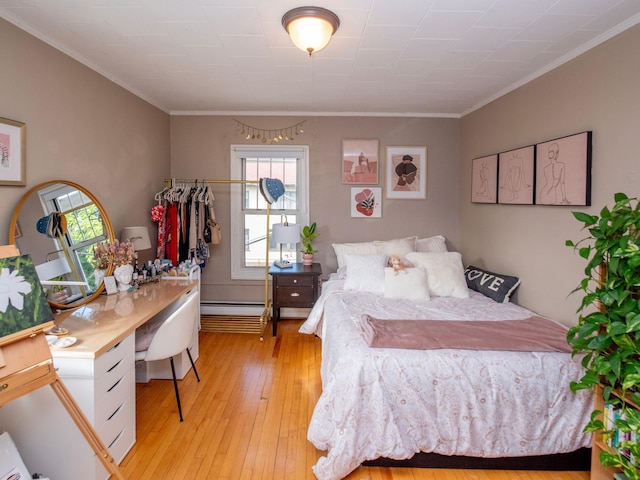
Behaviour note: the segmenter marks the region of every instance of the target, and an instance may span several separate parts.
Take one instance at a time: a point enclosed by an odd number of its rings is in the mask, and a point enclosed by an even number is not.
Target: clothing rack
[[[269,242],[270,238],[269,234],[270,216],[271,204],[267,201],[266,218],[266,257],[264,273],[264,309],[262,315],[258,316],[252,316],[249,318],[255,318],[259,323],[260,341],[264,341],[264,332],[271,318],[271,300],[269,297]],[[242,185],[253,184],[258,185],[261,180],[246,180],[224,179],[180,179],[173,178],[164,180],[167,188],[180,184],[242,184]]]

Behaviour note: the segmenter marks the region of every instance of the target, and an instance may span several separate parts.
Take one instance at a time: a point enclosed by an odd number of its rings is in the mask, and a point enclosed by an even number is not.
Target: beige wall
[[[123,226],[145,224],[152,228],[149,211],[154,202],[153,196],[170,170],[169,141],[169,116],[95,72],[0,18],[0,57],[2,61],[2,74],[0,78],[0,116],[26,123],[27,149],[27,187],[0,186],[0,243],[6,243],[11,213],[23,194],[38,183],[54,179],[65,179],[83,185],[99,199],[109,214],[118,236]],[[32,226],[21,225],[24,232]]]
[[[638,144],[638,127],[640,123],[640,91],[638,87],[640,64],[637,52],[640,47],[640,27],[636,26],[525,86],[464,117],[461,121],[461,162],[460,195],[461,247],[465,261],[497,271],[520,276],[523,280],[518,293],[518,303],[570,325],[575,323],[581,294],[568,295],[581,281],[585,264],[565,243],[566,239],[578,240],[585,236],[570,212],[577,210],[597,214],[604,204],[612,205],[614,192],[622,191],[632,196],[640,195]],[[524,206],[472,204],[470,200],[471,162],[473,158],[532,144],[587,130],[593,130],[592,207]]]
[[[295,139],[295,144],[310,145],[310,220],[317,222],[320,236],[314,244],[319,251],[314,258],[322,264],[325,275],[336,270],[336,261],[331,243],[396,238],[412,235],[428,236],[442,233],[448,239],[450,248],[459,247],[458,215],[458,167],[459,119],[356,117],[279,117],[173,116],[171,120],[171,138],[172,176],[176,178],[230,179],[230,145],[247,142],[237,133],[234,118],[260,128],[279,128],[305,120],[304,133]],[[379,139],[381,164],[384,165],[385,146],[427,146],[427,200],[383,200],[382,219],[354,219],[350,217],[350,186],[341,184],[342,139]],[[212,257],[202,276],[203,300],[262,300],[262,290],[258,283],[230,281],[229,189],[222,186],[215,186],[216,214],[224,231],[222,244],[212,249]],[[384,172],[380,173],[379,187],[384,185]]]

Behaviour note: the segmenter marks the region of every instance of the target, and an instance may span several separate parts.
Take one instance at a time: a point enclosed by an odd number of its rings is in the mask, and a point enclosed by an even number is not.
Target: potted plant
[[[579,310],[579,323],[568,331],[567,339],[572,348],[574,354],[585,354],[582,363],[586,372],[580,380],[571,384],[572,391],[601,387],[604,401],[618,409],[619,416],[611,422],[603,421],[602,412],[598,408],[594,411],[585,431],[598,432],[611,436],[621,432],[625,440],[621,441],[616,450],[603,449],[600,455],[600,462],[605,466],[613,466],[621,469],[629,479],[640,480],[640,473],[634,459],[640,459],[640,413],[629,402],[640,405],[640,282],[640,207],[638,198],[630,198],[623,192],[614,195],[615,205],[610,209],[606,206],[602,209],[599,216],[580,212],[573,212],[574,217],[583,224],[590,235],[576,243],[569,240],[566,244],[574,248],[587,262],[584,272],[585,276],[574,292],[581,290],[584,294]]]
[[[316,222],[314,222],[310,225],[304,226],[300,235],[301,237],[302,248],[301,251],[303,255],[303,265],[313,265],[313,254],[319,251],[313,248],[312,243],[319,235],[316,231]]]

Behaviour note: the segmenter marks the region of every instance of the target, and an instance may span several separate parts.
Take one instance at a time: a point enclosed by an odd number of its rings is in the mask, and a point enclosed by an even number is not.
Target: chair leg
[[[186,351],[187,353],[192,367],[198,382],[200,382],[200,379],[195,365],[190,352],[189,348],[187,348]]]
[[[173,357],[169,357],[170,361],[175,392],[177,403],[180,420],[182,423],[183,419],[183,418],[180,399],[178,385],[175,370]]]

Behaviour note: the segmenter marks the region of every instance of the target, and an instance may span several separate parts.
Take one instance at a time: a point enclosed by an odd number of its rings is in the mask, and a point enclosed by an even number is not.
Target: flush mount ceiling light
[[[294,44],[300,49],[306,52],[310,55],[321,50],[328,44],[332,36],[337,30],[341,22],[335,13],[320,7],[305,6],[296,8],[289,11],[282,17],[282,25],[289,34]]]

